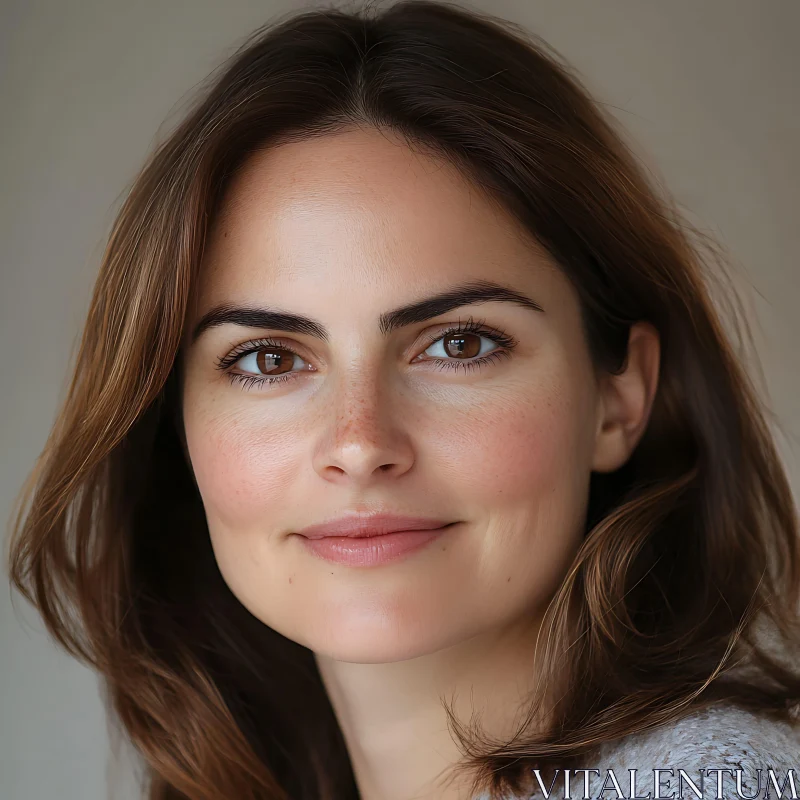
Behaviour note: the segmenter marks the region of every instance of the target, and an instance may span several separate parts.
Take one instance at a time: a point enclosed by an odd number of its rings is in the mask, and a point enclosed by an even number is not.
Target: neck
[[[459,721],[468,729],[474,714],[483,732],[502,741],[512,737],[527,714],[529,693],[535,689],[534,650],[540,619],[507,629],[485,633],[436,652],[398,662],[369,664],[341,662],[316,654],[319,671],[345,738],[362,800],[471,800],[467,787],[471,776],[454,769],[463,756],[449,730],[443,700],[450,702]]]

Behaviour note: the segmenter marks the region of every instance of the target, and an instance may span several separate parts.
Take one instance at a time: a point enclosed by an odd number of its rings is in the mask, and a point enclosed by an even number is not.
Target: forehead
[[[421,290],[480,277],[520,284],[532,270],[551,272],[554,268],[533,238],[505,211],[444,158],[407,143],[390,132],[367,129],[352,129],[265,149],[246,160],[229,185],[209,236],[198,290],[198,308],[218,300],[252,300],[254,291],[280,297],[284,293],[318,293],[322,284],[362,292],[371,287],[396,298],[399,291],[408,296],[410,284]]]

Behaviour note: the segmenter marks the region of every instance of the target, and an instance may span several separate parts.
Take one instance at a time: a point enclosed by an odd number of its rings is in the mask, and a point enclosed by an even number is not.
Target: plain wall
[[[257,26],[286,11],[308,5],[247,0],[72,0],[6,0],[0,20],[2,143],[0,150],[0,334],[4,359],[0,381],[0,509],[4,520],[45,439],[63,394],[107,231],[126,189],[167,117],[175,121],[192,89]],[[486,0],[472,4],[520,23],[544,37],[578,68],[598,100],[608,105],[636,142],[643,159],[662,176],[692,221],[719,238],[731,252],[750,295],[769,402],[785,435],[778,442],[797,490],[800,429],[800,328],[798,274],[800,187],[800,104],[798,100],[800,5],[796,0],[602,0]],[[40,621],[21,598],[0,597],[0,800],[95,800],[136,798],[126,760],[109,772],[108,735],[94,675],[61,653],[44,635]]]

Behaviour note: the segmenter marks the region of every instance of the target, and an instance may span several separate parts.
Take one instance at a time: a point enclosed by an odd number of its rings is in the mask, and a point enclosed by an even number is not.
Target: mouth
[[[382,513],[373,515],[353,514],[306,527],[297,533],[310,541],[325,538],[350,538],[354,539],[373,538],[400,532],[437,530],[456,523],[439,518],[416,517]]]
[[[459,522],[448,522],[435,527],[419,527],[415,529],[394,530],[386,532],[376,532],[372,529],[349,530],[346,535],[318,535],[313,537],[300,534],[302,543],[310,553],[329,562],[354,567],[370,567],[400,560],[420,551],[445,536]]]

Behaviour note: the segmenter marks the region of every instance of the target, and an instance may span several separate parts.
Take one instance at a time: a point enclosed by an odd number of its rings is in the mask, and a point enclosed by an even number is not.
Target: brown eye
[[[296,354],[285,348],[273,346],[265,346],[245,355],[236,362],[240,370],[251,374],[272,375],[278,375],[291,371],[295,363]]]
[[[443,337],[442,341],[446,355],[457,358],[471,358],[479,354],[481,349],[481,345],[480,341],[482,337],[473,333],[453,333]]]
[[[293,366],[295,354],[281,348],[267,348],[256,351],[256,363],[259,370],[262,374],[281,374],[290,370]]]
[[[453,364],[460,362],[467,364],[475,364],[480,362],[483,357],[498,352],[496,347],[491,346],[499,344],[508,351],[514,346],[514,341],[497,330],[485,335],[481,331],[465,330],[450,330],[444,332],[425,349],[425,354],[440,362]]]

